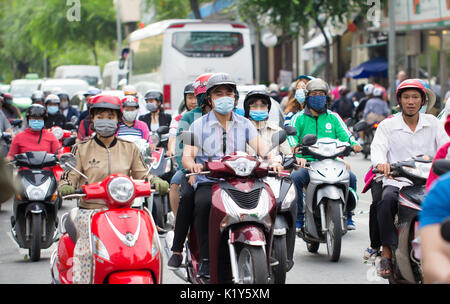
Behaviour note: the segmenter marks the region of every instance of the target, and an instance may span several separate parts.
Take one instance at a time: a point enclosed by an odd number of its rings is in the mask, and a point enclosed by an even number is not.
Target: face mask
[[[258,110],[250,110],[249,115],[252,120],[257,121],[261,121],[265,120],[268,116],[268,110],[256,111]]]
[[[123,116],[124,120],[128,121],[126,122],[131,122],[135,121],[136,118],[138,114],[138,110],[134,110],[136,111],[125,111],[123,112]]]
[[[44,126],[44,121],[42,120],[30,120],[29,123],[29,127],[34,131],[38,131],[42,130],[42,129]]]
[[[301,105],[305,100],[305,94],[303,89],[297,89],[295,93],[295,98]]]
[[[213,101],[214,103],[214,110],[218,113],[223,115],[228,114],[233,110],[234,106],[235,99],[234,98],[225,96],[217,99]]]
[[[49,114],[55,114],[59,111],[59,107],[57,106],[49,106],[47,109]]]
[[[69,102],[67,101],[63,102],[61,102],[60,105],[61,108],[64,109],[68,108],[69,106]]]
[[[93,125],[94,129],[98,135],[99,134],[102,137],[110,137],[114,135],[116,133],[117,129],[117,122],[116,120],[106,119],[98,119],[93,121]]]
[[[157,110],[157,106],[153,103],[147,103],[146,105],[146,109],[152,113],[156,112]]]
[[[244,116],[245,116],[245,110],[241,108],[238,108],[236,107],[234,112],[239,115]]]
[[[308,104],[312,109],[317,110],[321,110],[325,108],[326,102],[326,96],[314,95],[316,96],[309,96],[307,102],[308,100]]]

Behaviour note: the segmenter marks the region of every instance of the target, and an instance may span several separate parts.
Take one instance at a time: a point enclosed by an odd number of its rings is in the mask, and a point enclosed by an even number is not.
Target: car
[[[54,78],[69,78],[82,79],[88,82],[90,86],[101,87],[102,83],[102,79],[100,66],[92,65],[63,65],[59,66],[55,69]]]
[[[285,126],[284,125],[284,116],[279,103],[271,97],[271,109],[269,112],[269,116],[268,120],[272,121],[281,127]],[[237,107],[243,109],[243,103],[246,96],[250,91],[257,90],[263,90],[267,91],[267,87],[264,85],[238,85],[237,88],[239,95],[239,99]]]
[[[25,111],[32,103],[31,98],[32,93],[37,90],[44,80],[41,79],[18,79],[11,81],[10,92],[13,96],[13,104],[18,107],[21,112]]]
[[[67,78],[61,79],[54,78],[50,79],[47,79],[42,82],[38,90],[45,91],[54,91],[55,89],[59,89],[64,92],[68,93],[70,100],[76,94],[81,91],[85,92],[89,90],[90,87],[87,81],[80,79],[73,79]]]

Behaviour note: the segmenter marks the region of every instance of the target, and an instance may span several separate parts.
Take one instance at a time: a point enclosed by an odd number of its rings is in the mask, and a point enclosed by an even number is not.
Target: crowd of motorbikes
[[[318,139],[315,135],[306,135],[294,151],[314,157],[317,161],[306,164],[311,179],[304,192],[305,225],[298,233],[295,228],[297,209],[297,192],[289,173],[298,167],[295,157],[282,156],[285,171],[281,174],[269,170],[268,160],[239,152],[206,162],[203,173],[194,173],[222,179],[212,187],[211,207],[209,225],[210,280],[197,276],[199,264],[199,245],[195,229],[192,225],[186,242],[182,267],[173,272],[185,281],[198,284],[207,283],[261,284],[272,283],[285,283],[287,274],[292,267],[296,236],[305,240],[309,252],[316,253],[321,243],[326,244],[329,261],[337,262],[340,257],[343,235],[347,232],[346,215],[357,203],[349,190],[349,170],[343,162],[335,160],[351,155],[350,144],[327,138]],[[103,199],[107,204],[107,210],[92,215],[90,228],[92,265],[93,269],[92,283],[123,284],[156,284],[162,281],[162,252],[169,253],[169,244],[157,228],[174,228],[174,218],[170,208],[168,195],[162,196],[151,187],[148,180],[134,180],[121,174],[112,174],[102,182],[83,185],[73,196],[61,197],[56,188],[63,172],[72,170],[83,176],[76,168],[76,160],[70,149],[75,143],[75,125],[69,122],[64,130],[56,126],[51,130],[63,146],[54,154],[43,152],[28,152],[17,155],[10,164],[16,168],[15,182],[20,188],[14,198],[10,232],[20,248],[28,249],[31,261],[38,261],[42,250],[57,242],[57,247],[51,255],[50,270],[53,283],[71,284],[72,280],[73,256],[77,233],[74,222],[75,209],[57,218],[58,210],[66,199]],[[396,222],[400,242],[393,252],[393,274],[389,283],[419,283],[423,282],[418,245],[418,212],[425,193],[425,184],[433,160],[423,155],[391,165],[392,177],[407,177],[414,185],[401,189]],[[175,171],[175,162],[167,155],[162,143],[167,140],[168,127],[162,127],[152,134],[152,140],[158,147],[152,151],[145,140],[129,139],[137,145],[148,167],[147,177],[152,174],[169,181]],[[271,143],[273,148],[284,142],[288,136],[296,134],[295,127],[286,127],[274,136]],[[361,122],[353,127],[354,133],[364,129],[366,136],[373,136],[377,126]],[[185,131],[179,137],[185,144],[196,145],[194,133]],[[433,169],[438,175],[450,170],[450,163],[437,162]],[[2,148],[7,150],[11,140],[9,134],[1,133]],[[450,224],[443,225],[442,236],[450,240]],[[195,174],[187,171],[187,176]]]

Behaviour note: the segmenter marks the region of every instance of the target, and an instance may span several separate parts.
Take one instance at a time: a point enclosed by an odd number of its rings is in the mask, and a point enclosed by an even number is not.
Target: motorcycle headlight
[[[118,177],[113,179],[109,182],[109,183],[107,188],[110,195],[114,200],[118,202],[123,203],[127,202],[133,197],[135,189],[134,188],[134,184],[128,179],[124,177]]]
[[[96,235],[92,234],[93,248],[93,252],[98,256],[104,259],[109,261],[110,259],[109,253],[108,252],[104,244],[103,243]]]
[[[251,174],[257,163],[256,161],[247,159],[248,158],[238,158],[238,159],[231,161],[226,161],[226,163],[230,168],[234,170],[235,174],[239,176],[247,176]]]
[[[32,189],[30,189],[31,187],[27,189],[27,195],[30,200],[36,200],[38,201],[45,200],[45,192],[41,189],[37,187],[32,187]]]
[[[290,208],[296,197],[296,192],[295,185],[291,185],[281,205],[281,210],[285,210]]]
[[[402,166],[403,170],[415,177],[421,178],[423,179],[427,179],[429,175],[432,163],[427,163],[415,162],[415,166],[417,167]]]

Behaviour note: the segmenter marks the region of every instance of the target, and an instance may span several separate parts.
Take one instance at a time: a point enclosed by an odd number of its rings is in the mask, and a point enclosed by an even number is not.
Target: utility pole
[[[395,85],[396,75],[395,52],[395,35],[396,37],[395,28],[395,0],[389,0],[388,8],[389,18],[389,24],[388,47],[388,78],[390,90],[390,103],[391,107],[396,105],[396,93],[395,95],[396,89]]]
[[[118,50],[119,56],[121,56],[122,44],[122,34],[121,29],[120,10],[120,0],[116,0],[116,24],[117,34]]]

